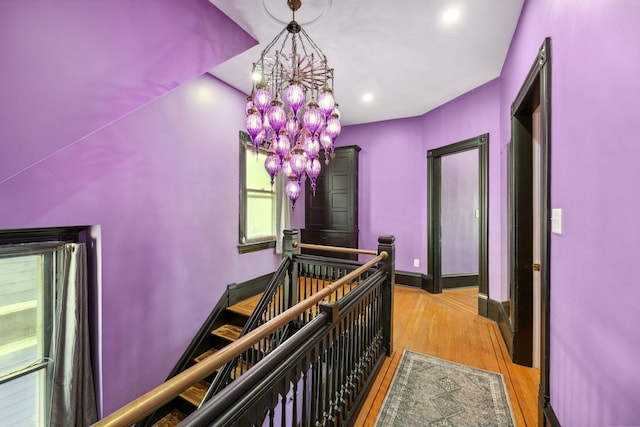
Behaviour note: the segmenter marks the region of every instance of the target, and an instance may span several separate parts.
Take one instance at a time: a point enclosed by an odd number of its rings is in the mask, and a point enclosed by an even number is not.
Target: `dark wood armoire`
[[[305,228],[301,230],[301,241],[305,243],[358,248],[358,158],[360,147],[354,146],[339,147],[335,149],[335,157],[329,161],[329,165],[324,165],[324,157],[321,153],[322,170],[317,180],[314,197],[309,180],[306,181],[305,202]],[[334,253],[330,256],[352,259],[357,259],[357,255]],[[314,251],[307,250],[303,253],[322,255],[327,254]]]

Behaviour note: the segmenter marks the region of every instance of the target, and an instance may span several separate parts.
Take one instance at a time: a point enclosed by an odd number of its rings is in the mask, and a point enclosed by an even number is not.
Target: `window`
[[[49,248],[40,248],[36,251],[21,247],[0,254],[0,424],[4,425],[47,426],[51,388],[52,362],[50,342],[54,325],[52,289],[54,252]]]
[[[242,253],[275,247],[276,231],[275,217],[276,209],[276,189],[271,184],[270,177],[263,166],[267,155],[266,149],[261,148],[258,154],[252,146],[249,135],[244,132],[240,132],[240,221],[239,252]]]
[[[88,313],[88,278],[93,276],[88,268],[86,244],[81,242],[90,238],[88,227],[62,227],[36,229],[0,230],[0,426],[90,425],[97,419],[90,348]]]

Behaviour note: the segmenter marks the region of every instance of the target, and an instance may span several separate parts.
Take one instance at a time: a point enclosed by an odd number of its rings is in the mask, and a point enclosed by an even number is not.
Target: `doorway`
[[[512,362],[527,366],[540,366],[540,384],[539,409],[541,421],[545,416],[550,399],[549,395],[550,269],[550,148],[551,126],[551,82],[550,39],[546,38],[511,108],[511,141],[509,149],[508,229],[509,243],[509,288],[507,305],[510,323],[510,347]]]
[[[447,155],[441,157],[440,178],[441,233],[441,276],[443,289],[478,286],[479,234],[479,197],[478,148],[472,149]]]
[[[488,150],[489,134],[484,134],[473,138],[428,151],[427,156],[428,166],[428,220],[428,272],[431,277],[431,283],[427,290],[432,293],[441,293],[444,288],[453,287],[456,283],[462,286],[478,286],[478,313],[484,316],[488,316]],[[456,248],[447,247],[446,242],[454,231],[447,229],[447,218],[443,223],[443,180],[448,175],[447,166],[457,153],[476,157],[477,167],[476,194],[477,200],[475,208],[463,214],[470,217],[460,222],[463,228],[477,227],[477,237],[468,244],[474,246],[470,257],[478,260],[472,265],[470,260],[464,261],[465,267],[445,259],[443,268],[443,253],[445,257]],[[454,271],[458,274],[450,274],[455,269],[468,269],[477,268],[477,273],[465,274],[461,271]],[[443,250],[443,236],[446,244]],[[444,202],[446,208],[447,201]]]

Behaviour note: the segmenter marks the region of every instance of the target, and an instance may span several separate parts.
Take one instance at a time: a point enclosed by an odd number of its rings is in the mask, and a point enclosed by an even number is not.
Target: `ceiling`
[[[524,0],[409,0],[392,2],[387,0],[302,0],[302,6],[296,13],[296,19],[326,55],[335,75],[334,93],[340,108],[343,126],[421,115],[499,76],[517,23]],[[284,0],[209,0],[257,40],[259,45],[210,70],[212,75],[247,94],[251,91],[251,67],[265,47],[293,17]],[[445,23],[445,14],[453,18],[451,23]],[[368,93],[371,101],[362,99]]]

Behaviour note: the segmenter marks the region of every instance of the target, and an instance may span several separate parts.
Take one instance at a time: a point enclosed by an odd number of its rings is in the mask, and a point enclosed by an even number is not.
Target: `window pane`
[[[257,157],[255,151],[251,149],[247,149],[245,158],[246,164],[246,188],[256,190],[272,191],[272,188],[270,178],[264,167],[264,163],[266,158],[266,154],[261,152]]]
[[[44,338],[43,334],[44,310],[43,279],[43,255],[25,255],[4,258],[0,258],[0,376],[5,376],[24,369],[43,360]],[[12,379],[0,385],[0,426],[45,426],[44,395],[46,388],[46,369],[41,369],[35,372]]]
[[[42,255],[31,255],[8,258],[0,258],[0,375],[5,375],[42,359],[42,321],[43,315],[41,291],[42,263]]]
[[[261,238],[271,237],[275,236],[274,218],[275,196],[271,194],[258,193],[247,191],[247,221],[246,236],[247,240],[253,240]]]
[[[15,379],[0,385],[0,425],[10,427],[41,426],[45,425],[43,404],[42,400],[42,389],[45,382],[45,370],[43,369]]]
[[[38,261],[41,255],[29,255],[27,256],[21,256],[5,258],[0,258],[0,306],[36,299],[38,290]]]

